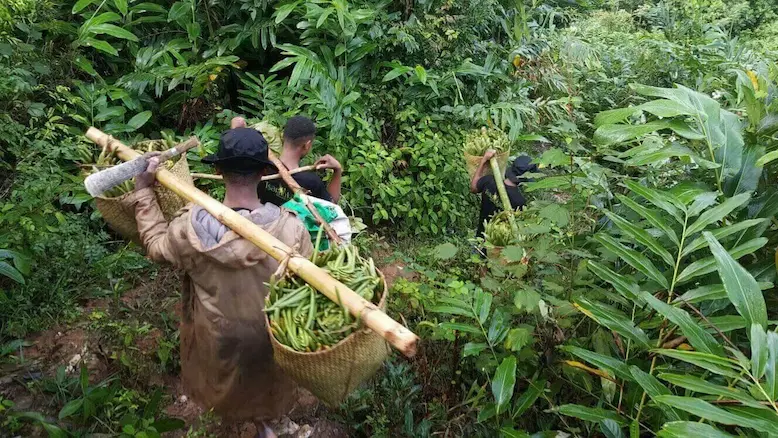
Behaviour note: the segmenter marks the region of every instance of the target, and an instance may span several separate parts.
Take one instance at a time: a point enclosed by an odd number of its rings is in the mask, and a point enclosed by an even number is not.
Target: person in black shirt
[[[482,176],[484,168],[495,154],[495,150],[488,150],[483,157],[471,180],[470,189],[471,193],[481,193],[481,207],[476,236],[481,238],[484,231],[484,222],[490,220],[494,215],[502,210],[501,204],[494,175]],[[516,158],[510,167],[506,170],[504,180],[500,182],[504,184],[512,209],[524,208],[526,201],[518,185],[529,180],[520,176],[527,172],[533,172],[537,171],[537,165],[531,163],[531,158],[523,155]]]
[[[293,116],[286,124],[283,134],[283,146],[279,160],[290,170],[300,167],[300,160],[311,151],[316,132],[315,124],[309,118],[302,116]],[[303,188],[309,191],[310,196],[336,203],[340,200],[341,192],[342,166],[332,155],[325,155],[317,160],[315,164],[324,168],[333,170],[332,178],[327,186],[316,172],[308,171],[292,174],[293,179]],[[281,180],[272,180],[260,184],[258,188],[259,197],[264,201],[280,206],[292,198],[294,194]]]

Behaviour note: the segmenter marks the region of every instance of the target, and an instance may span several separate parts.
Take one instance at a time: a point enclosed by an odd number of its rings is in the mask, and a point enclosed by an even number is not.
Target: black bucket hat
[[[533,179],[521,178],[522,175],[526,173],[532,173],[536,172],[538,168],[537,164],[534,164],[529,156],[523,155],[516,158],[513,162],[510,168],[507,169],[505,173],[505,177],[515,184],[518,184],[524,182],[531,182]]]
[[[277,170],[275,166],[270,160],[268,154],[268,143],[259,131],[252,128],[234,128],[223,133],[220,138],[218,151],[203,158],[202,162],[213,165],[217,165],[227,171],[241,173],[249,173],[259,171],[267,167]]]

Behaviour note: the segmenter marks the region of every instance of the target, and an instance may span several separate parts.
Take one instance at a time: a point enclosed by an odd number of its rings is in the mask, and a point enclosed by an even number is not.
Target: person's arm
[[[151,259],[158,262],[167,262],[177,266],[178,262],[174,247],[169,239],[168,230],[168,224],[157,201],[156,196],[152,187],[156,180],[155,172],[159,164],[158,159],[151,158],[146,172],[137,176],[134,192],[128,197],[127,202],[134,206],[136,220],[142,243]]]
[[[484,170],[484,167],[488,165],[489,161],[497,152],[491,149],[486,151],[479,164],[476,170],[471,179],[470,186],[470,193],[479,193],[478,182],[481,178]]]
[[[341,196],[341,190],[342,168],[341,164],[336,159],[330,155],[326,155],[318,159],[315,165],[322,165],[326,168],[333,170],[333,175],[327,187],[327,191],[330,195],[333,203],[338,203]]]

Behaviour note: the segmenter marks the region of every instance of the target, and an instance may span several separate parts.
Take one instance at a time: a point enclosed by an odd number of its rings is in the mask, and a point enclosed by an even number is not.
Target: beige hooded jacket
[[[263,312],[267,288],[265,284],[277,268],[277,261],[248,241],[232,231],[199,206],[189,204],[168,224],[165,220],[151,188],[134,192],[128,199],[134,206],[141,239],[151,259],[172,264],[185,272],[182,292],[183,314],[180,330],[180,350],[183,385],[193,400],[228,420],[269,420],[287,414],[295,400],[296,393],[294,383],[280,372],[274,361]],[[291,248],[296,246],[302,255],[309,257],[313,250],[308,232],[299,219],[290,212],[268,203],[255,211],[237,210]]]

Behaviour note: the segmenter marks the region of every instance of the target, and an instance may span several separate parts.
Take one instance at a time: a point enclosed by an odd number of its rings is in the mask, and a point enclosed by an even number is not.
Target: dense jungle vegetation
[[[199,137],[204,147],[188,154],[193,171],[208,170],[198,159],[212,150],[235,113],[281,126],[293,114],[310,115],[321,129],[312,155],[332,154],[344,164],[343,208],[368,226],[354,242],[395,272],[389,313],[422,337],[422,351],[411,361],[396,354],[370,383],[353,394],[340,409],[318,410],[316,415],[343,425],[351,436],[420,437],[439,436],[778,437],[778,339],[775,289],[778,199],[775,160],[778,155],[778,6],[771,0],[147,0],[5,0],[0,3],[0,371],[0,436],[83,436],[95,433],[146,438],[175,428],[179,437],[219,435],[218,419],[204,415],[177,421],[177,274],[147,261],[138,246],[126,242],[106,226],[84,188],[81,162],[96,152],[83,133],[92,125],[131,144],[144,139]],[[461,147],[466,133],[483,125],[503,129],[514,142],[512,153],[529,153],[542,168],[522,189],[530,202],[518,218],[520,235],[486,261],[473,253],[477,198],[470,193]],[[74,355],[40,354],[46,332],[67,340],[76,330],[83,335]],[[219,197],[220,184],[199,179],[197,185]],[[531,133],[546,141],[522,141]]]

